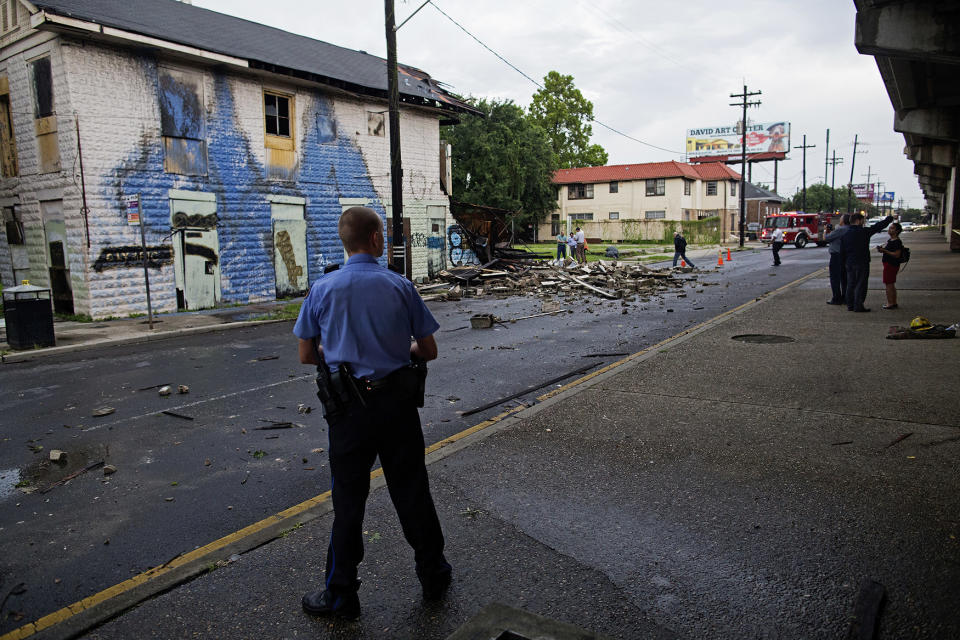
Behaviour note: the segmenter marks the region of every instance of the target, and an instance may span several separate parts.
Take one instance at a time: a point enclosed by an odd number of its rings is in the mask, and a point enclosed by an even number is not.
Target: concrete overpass
[[[925,197],[927,211],[939,225],[952,251],[960,251],[960,191],[957,187],[960,137],[960,0],[854,0],[857,9],[855,45],[860,53],[874,56],[895,112],[894,130],[903,134],[906,145],[903,153],[914,162],[914,171]]]

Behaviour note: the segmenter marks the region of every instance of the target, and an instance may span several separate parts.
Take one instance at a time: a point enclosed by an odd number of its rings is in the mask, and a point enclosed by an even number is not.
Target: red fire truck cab
[[[784,233],[784,243],[792,243],[798,248],[802,248],[812,241],[819,246],[825,246],[824,238],[828,232],[826,228],[828,224],[837,225],[840,218],[840,214],[793,212],[781,212],[767,216],[764,220],[760,238],[763,243],[770,243],[775,229],[780,228]]]

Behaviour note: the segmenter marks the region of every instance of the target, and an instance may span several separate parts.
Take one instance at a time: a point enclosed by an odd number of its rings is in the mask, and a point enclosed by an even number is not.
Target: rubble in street
[[[490,296],[501,298],[519,295],[537,296],[545,300],[595,298],[606,300],[647,300],[652,296],[681,291],[689,282],[697,280],[696,272],[689,267],[654,269],[640,264],[601,260],[580,265],[569,258],[563,261],[543,261],[513,258],[496,258],[486,264],[467,267],[454,267],[437,273],[439,281],[421,285],[419,290],[424,300],[459,300],[463,298]]]

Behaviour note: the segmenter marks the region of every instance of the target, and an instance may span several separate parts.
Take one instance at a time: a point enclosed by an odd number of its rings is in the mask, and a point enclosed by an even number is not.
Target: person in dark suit
[[[840,240],[841,244],[841,251],[844,256],[844,264],[847,276],[847,288],[845,294],[845,300],[848,311],[865,312],[871,311],[864,306],[866,295],[870,263],[870,254],[869,241],[872,236],[883,229],[893,221],[893,216],[889,216],[869,227],[864,227],[864,215],[856,213],[851,216],[851,224]]]
[[[849,227],[851,214],[843,214],[840,226],[834,230],[828,225],[829,233],[823,238],[828,244],[828,248],[830,260],[829,265],[829,275],[832,293],[832,298],[826,302],[831,305],[839,305],[844,303],[847,286],[847,281],[841,242],[841,238]]]

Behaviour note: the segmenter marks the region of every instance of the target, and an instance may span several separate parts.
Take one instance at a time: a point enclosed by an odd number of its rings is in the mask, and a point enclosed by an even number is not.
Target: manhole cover
[[[779,344],[795,342],[794,338],[787,336],[768,334],[744,334],[731,337],[734,340],[750,343],[763,344]]]

